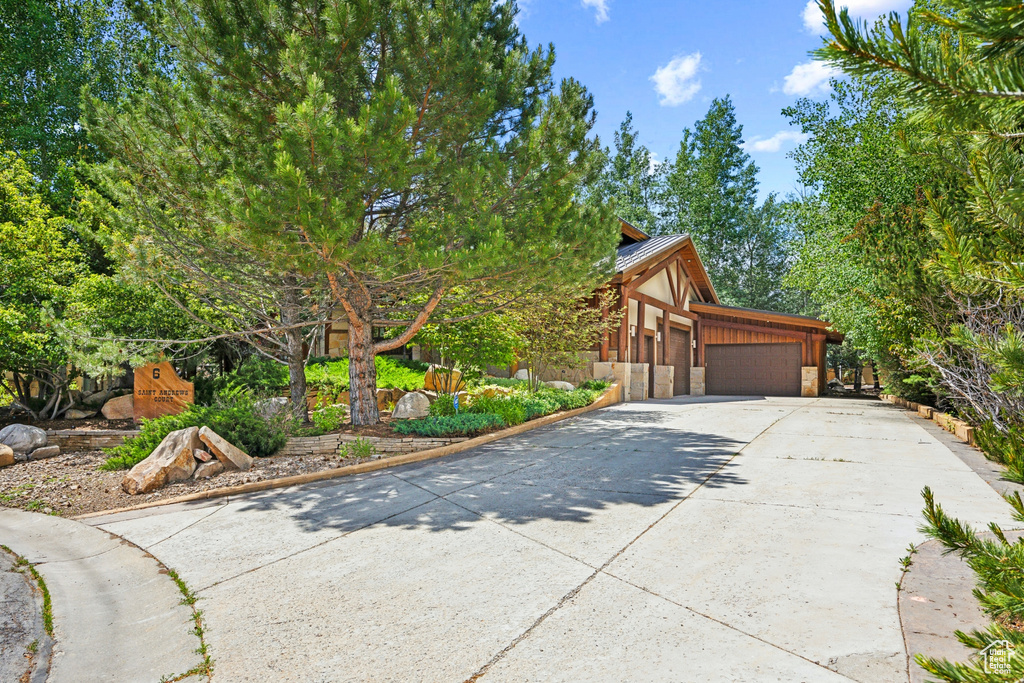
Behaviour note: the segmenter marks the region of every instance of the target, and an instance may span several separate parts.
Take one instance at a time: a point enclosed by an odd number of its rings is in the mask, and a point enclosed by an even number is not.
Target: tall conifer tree
[[[425,3],[414,0],[234,0],[159,0],[137,6],[148,29],[174,47],[175,83],[154,78],[123,114],[94,100],[87,119],[93,137],[115,159],[106,172],[106,186],[139,227],[139,238],[173,249],[185,244],[227,242],[275,275],[294,272],[326,279],[337,311],[348,322],[352,419],[355,424],[377,423],[375,355],[405,345],[429,318],[444,319],[446,309],[473,297],[490,307],[526,291],[559,286],[560,282],[599,281],[619,235],[610,211],[583,202],[584,187],[597,182],[602,152],[590,134],[594,119],[591,96],[575,81],[552,82],[553,52],[529,49],[515,22],[516,3],[485,0]],[[382,326],[396,329],[392,336],[377,333]]]

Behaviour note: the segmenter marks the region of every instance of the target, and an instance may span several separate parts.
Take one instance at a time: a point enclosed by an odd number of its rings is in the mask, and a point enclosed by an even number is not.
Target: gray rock
[[[7,445],[16,453],[27,453],[47,445],[47,436],[44,430],[33,426],[18,424],[12,424],[0,430],[0,443]]]
[[[83,404],[90,407],[100,408],[113,396],[113,392],[109,390],[105,390],[96,392],[87,396],[82,399]]]
[[[224,471],[224,465],[218,460],[214,460],[209,462],[204,462],[197,467],[193,476],[194,479],[207,479],[217,475]]]
[[[550,382],[545,382],[545,385],[550,388],[566,391],[573,391],[576,387],[570,383],[562,381],[552,381]]]
[[[514,374],[514,379],[524,381],[531,381],[531,375],[528,369],[520,369]]]
[[[430,399],[424,394],[419,392],[414,392],[405,395],[400,398],[396,405],[392,415],[392,419],[417,419],[429,416]]]
[[[29,454],[31,460],[40,460],[54,457],[60,454],[60,448],[56,444],[51,446],[45,446],[34,450]]]
[[[96,411],[85,411],[77,409],[70,409],[65,412],[64,417],[65,419],[76,420],[88,419],[96,415]]]
[[[290,409],[290,400],[285,397],[275,397],[257,401],[254,406],[257,413],[265,419],[270,419],[281,413],[286,412]]]
[[[205,450],[201,449],[194,449],[193,454],[194,458],[199,462],[210,462],[213,458],[212,454]]]

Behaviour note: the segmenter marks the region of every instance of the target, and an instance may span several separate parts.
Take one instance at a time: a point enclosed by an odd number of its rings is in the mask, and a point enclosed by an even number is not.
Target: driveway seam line
[[[173,533],[149,546],[151,548],[155,547],[158,545],[183,532],[197,524],[208,519],[228,505],[226,501],[225,503],[213,506],[213,510],[207,514]]]
[[[899,517],[903,517],[916,519],[918,516],[914,514],[864,510],[856,510],[818,506],[807,506],[767,502],[761,501],[752,501],[732,500],[717,498],[702,498],[701,501],[709,501],[723,503],[764,506],[789,508],[802,510],[821,511],[826,511],[857,514],[870,514]]]
[[[717,618],[671,599],[647,588],[633,583],[626,579],[606,571],[606,575],[636,589],[670,603],[688,611],[698,616],[711,621],[736,632],[812,664],[850,680],[857,680],[843,674],[805,656],[774,643],[766,639],[746,631]]]
[[[707,476],[700,484],[673,505],[662,515],[648,526],[612,556],[580,584],[566,594],[553,606],[539,617],[521,634],[514,639],[472,675],[463,683],[475,683],[488,672],[491,667],[502,659],[521,642],[527,638],[536,628],[565,604],[572,599],[597,576],[603,573],[606,568],[641,538],[707,484],[710,480],[738,457],[742,452],[779,422],[808,406],[799,406],[774,420],[770,424]],[[809,404],[814,406],[820,399]]]

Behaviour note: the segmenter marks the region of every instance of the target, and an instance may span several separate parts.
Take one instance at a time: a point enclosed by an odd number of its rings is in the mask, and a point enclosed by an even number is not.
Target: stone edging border
[[[271,490],[355,475],[443,457],[459,453],[498,440],[523,433],[622,402],[622,389],[620,383],[615,382],[593,403],[588,406],[574,410],[541,417],[507,429],[446,446],[420,451],[308,474],[296,475],[247,484],[218,488],[132,506],[89,513],[71,518],[80,520],[186,502],[212,499],[241,494]]]
[[[938,411],[933,408],[898,397],[885,394],[879,395],[882,401],[893,404],[918,413],[923,418],[932,420],[941,427],[969,445],[976,446],[974,427],[959,419]]]

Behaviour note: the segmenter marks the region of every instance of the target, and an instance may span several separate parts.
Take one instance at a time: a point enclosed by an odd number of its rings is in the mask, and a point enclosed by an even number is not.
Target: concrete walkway
[[[310,486],[93,519],[89,522],[131,540],[174,568],[200,594],[217,681],[658,681],[906,681],[908,668],[897,608],[898,562],[909,543],[920,543],[920,489],[930,485],[947,511],[976,526],[995,521],[1013,528],[1009,506],[948,448],[899,409],[876,402],[835,399],[706,399],[623,404],[443,460]]]
[[[187,672],[201,661],[195,651],[200,642],[192,633],[192,609],[181,604],[182,595],[159,562],[136,547],[115,536],[79,522],[46,515],[0,508],[0,542],[34,564],[48,587],[52,602],[54,638],[48,683],[81,683],[85,681],[157,681]]]

